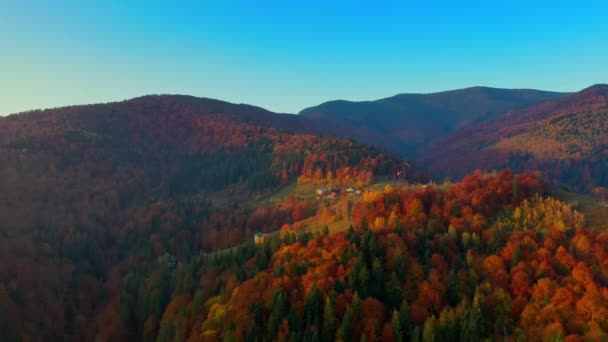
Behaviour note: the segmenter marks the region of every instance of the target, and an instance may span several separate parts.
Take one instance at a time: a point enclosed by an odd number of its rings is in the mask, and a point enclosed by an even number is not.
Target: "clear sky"
[[[168,1],[54,1],[0,0],[0,115],[31,109],[119,100],[154,93],[187,94],[258,105],[274,111],[295,113],[304,108],[332,99],[369,100],[406,92],[430,92],[479,85],[513,88],[533,88],[562,91],[575,91],[596,83],[608,83],[608,1],[403,1],[396,3],[373,1],[278,1],[268,0],[234,1],[227,0],[190,2]]]

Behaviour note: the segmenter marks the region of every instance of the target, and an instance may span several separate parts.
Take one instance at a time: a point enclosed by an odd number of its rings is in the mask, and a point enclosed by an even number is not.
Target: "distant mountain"
[[[441,140],[423,149],[419,155],[419,160],[436,173],[444,175],[457,176],[465,174],[475,169],[493,169],[510,168],[515,171],[530,170],[541,170],[554,181],[568,185],[573,189],[586,190],[593,186],[608,186],[608,85],[596,85],[560,99],[534,105],[524,109],[512,111],[500,117],[466,127]]]
[[[485,87],[474,87],[463,89],[427,94],[402,94],[374,101],[353,102],[349,101],[332,101],[302,110],[299,115],[312,119],[320,126],[331,130],[334,135],[351,137],[359,141],[382,147],[405,156],[413,156],[418,149],[433,141],[446,136],[456,130],[469,124],[494,118],[509,111],[546,101],[560,98],[568,94],[553,92],[524,89],[501,89]]]

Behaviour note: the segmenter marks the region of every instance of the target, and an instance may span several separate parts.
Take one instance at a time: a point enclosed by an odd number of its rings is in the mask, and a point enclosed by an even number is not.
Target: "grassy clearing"
[[[331,234],[348,230],[350,226],[348,219],[341,219],[343,220],[336,221],[328,225],[329,231],[330,235]]]
[[[307,226],[302,227],[300,231],[310,231],[311,233],[315,233],[319,232],[322,233],[323,229],[327,226],[330,234],[336,233],[338,232],[347,231],[350,226],[349,220],[345,218],[333,222],[328,224],[323,224],[313,223]]]
[[[228,196],[220,197],[216,200],[225,204],[236,200],[242,205],[250,205],[253,207],[261,205],[266,205],[271,203],[284,201],[287,197],[293,194],[299,199],[306,200],[313,200],[317,199],[315,192],[318,186],[314,184],[298,184],[294,182],[280,189],[275,193],[265,198],[258,200],[247,200],[243,198],[235,199],[235,196],[231,197]],[[322,233],[326,225],[330,234],[347,231],[350,226],[349,217],[341,218],[328,224],[319,222],[314,216],[295,223],[293,227],[300,231],[309,231],[313,233]],[[408,188],[413,190],[423,188],[425,184],[411,184],[397,183],[393,181],[389,181],[387,177],[378,177],[373,184],[364,188],[366,190],[382,192],[388,184],[394,188]],[[209,255],[220,255],[235,250],[243,244],[244,242],[235,246],[220,250],[210,252]],[[347,199],[351,201],[361,200],[359,196]],[[275,231],[268,234],[275,234],[279,231]],[[345,216],[343,212],[340,216]]]
[[[280,190],[268,197],[260,201],[260,203],[265,204],[277,201],[283,201],[289,196],[293,194],[300,199],[306,200],[310,200],[315,199],[315,192],[316,186],[312,184],[298,184],[295,182],[293,182],[280,189]]]
[[[574,193],[559,189],[550,192],[552,196],[566,203],[573,203],[574,208],[579,211],[585,216],[587,225],[593,229],[608,229],[608,202],[602,202],[589,195]]]
[[[270,196],[263,200],[262,199],[262,203],[267,203],[277,201],[281,201],[285,200],[288,196],[295,192],[297,185],[294,181],[293,183],[289,184]]]

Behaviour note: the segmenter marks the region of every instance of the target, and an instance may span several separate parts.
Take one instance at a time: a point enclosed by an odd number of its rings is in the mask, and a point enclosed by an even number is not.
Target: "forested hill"
[[[353,206],[353,226],[346,231],[331,233],[327,230],[312,234],[287,224],[279,235],[269,236],[261,243],[250,243],[228,253],[191,257],[174,269],[168,257],[160,258],[148,267],[131,270],[119,301],[115,299],[122,320],[118,323],[109,312],[101,333],[104,337],[166,341],[426,341],[605,341],[608,337],[608,233],[586,229],[584,216],[568,205],[545,195],[546,185],[537,173],[517,175],[505,171],[491,175],[477,173],[449,186],[392,188],[367,193]]]
[[[222,190],[231,185],[244,186],[246,191],[263,192],[292,181],[303,173],[313,173],[320,169],[322,174],[346,166],[357,166],[369,159],[379,158],[387,162],[375,164],[385,175],[392,166],[388,162],[399,163],[397,158],[383,153],[377,149],[359,144],[347,139],[324,138],[309,134],[316,129],[297,116],[276,114],[257,107],[231,104],[221,101],[183,96],[146,96],[123,102],[62,108],[24,113],[7,117],[0,121],[0,139],[5,157],[14,158],[23,163],[31,163],[38,159],[50,158],[48,167],[32,168],[32,171],[46,169],[50,174],[58,170],[69,172],[70,168],[92,168],[79,176],[90,174],[100,180],[116,177],[113,181],[123,181],[132,185],[145,182],[143,187],[158,194],[171,195],[184,192]],[[76,181],[68,176],[61,181]]]
[[[419,160],[437,174],[453,176],[457,177],[478,169],[494,169],[509,168],[515,171],[526,171],[541,170],[550,180],[577,190],[590,190],[594,187],[608,187],[608,160],[606,150],[608,146],[608,85],[596,85],[558,100],[546,102],[523,109],[510,112],[496,119],[469,126],[423,149],[419,155]]]
[[[458,129],[467,125],[496,118],[509,111],[522,108],[542,102],[561,98],[568,94],[528,89],[504,89],[485,87],[472,87],[463,89],[425,94],[400,94],[390,97],[373,101],[332,101],[302,110],[300,115],[329,128],[334,135],[351,137],[363,142],[379,146],[404,156],[413,157],[422,148],[430,143],[446,136]]]
[[[14,115],[0,120],[0,336],[2,340],[199,341],[335,341],[418,341],[537,340],[600,341],[608,339],[608,238],[605,231],[586,228],[585,217],[569,205],[549,196],[548,185],[539,173],[473,173],[458,183],[429,184],[426,175],[397,157],[349,139],[321,137],[305,118],[275,114],[256,107],[181,96],[148,96],[123,102],[53,109]],[[524,135],[539,122],[558,125],[564,118],[594,116],[606,109],[605,87],[599,86],[557,101],[538,105],[533,112],[513,111],[502,119],[516,123]],[[573,141],[581,156],[598,148],[589,139]],[[564,133],[580,128],[602,135],[595,124],[562,126]]]
[[[146,263],[165,253],[180,257],[238,244],[255,232],[277,229],[284,223],[292,221],[293,205],[309,210],[301,215],[311,215],[312,208],[296,202],[284,208],[263,207],[257,202],[284,186],[299,180],[322,184],[328,180],[343,186],[368,184],[376,177],[400,170],[415,178],[415,170],[396,157],[348,139],[328,138],[307,134],[311,130],[296,116],[275,114],[256,107],[185,96],[147,96],[122,102],[61,108],[12,115],[0,120],[0,335],[24,340],[80,339],[93,340],[98,330],[98,315],[108,304],[106,300],[123,286],[122,269]]]

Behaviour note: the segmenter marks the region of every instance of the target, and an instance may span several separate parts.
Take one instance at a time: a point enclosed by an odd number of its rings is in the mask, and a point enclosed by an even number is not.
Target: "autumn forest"
[[[476,89],[418,98],[412,95],[367,105],[378,112],[378,125],[356,130],[370,108],[359,109],[357,103],[334,103],[307,110],[305,115],[276,114],[257,107],[188,96],[153,95],[120,102],[32,111],[0,118],[0,341],[578,341],[608,341],[608,165],[606,161],[608,86],[595,86],[574,94]],[[423,115],[399,125],[421,122],[435,111],[453,120],[447,125],[431,120],[420,139],[392,135],[388,128],[402,110],[388,102],[399,100],[403,108],[423,108]],[[339,128],[334,110],[353,112]],[[467,113],[469,95],[475,99],[475,113]]]

